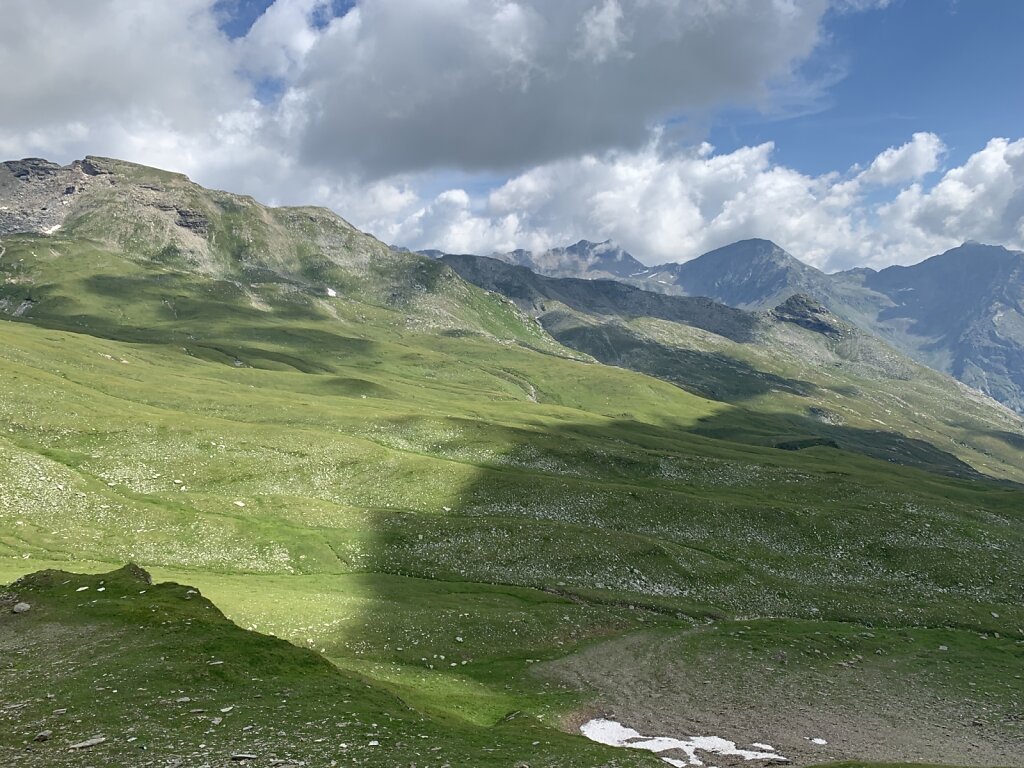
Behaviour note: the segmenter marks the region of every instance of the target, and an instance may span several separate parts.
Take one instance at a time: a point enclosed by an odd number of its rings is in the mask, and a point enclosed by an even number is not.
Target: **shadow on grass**
[[[812,396],[818,388],[810,382],[786,378],[758,370],[746,363],[721,354],[680,348],[659,343],[640,336],[625,326],[616,323],[588,324],[569,314],[553,312],[542,316],[542,325],[555,339],[566,346],[589,355],[605,364],[626,368],[662,379],[693,393],[712,399],[733,403],[776,391],[781,391],[802,396]]]

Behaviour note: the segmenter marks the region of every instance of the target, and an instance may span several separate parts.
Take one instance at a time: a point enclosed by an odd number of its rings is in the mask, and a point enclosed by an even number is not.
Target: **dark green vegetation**
[[[1020,746],[1020,702],[1004,685],[1021,671],[1024,493],[1007,480],[1020,480],[1019,420],[864,337],[823,333],[796,323],[700,304],[726,325],[704,328],[699,319],[635,313],[614,322],[561,299],[543,315],[465,282],[447,264],[389,250],[323,210],[262,208],[251,200],[201,189],[172,174],[94,158],[53,234],[4,235],[0,291],[12,317],[0,325],[0,582],[46,567],[103,573],[132,560],[162,579],[196,586],[236,623],[316,651],[318,657],[235,629],[184,588],[168,586],[141,595],[128,576],[38,576],[10,590],[39,605],[0,624],[8,659],[0,708],[9,724],[3,743],[29,765],[82,764],[66,745],[99,731],[109,738],[89,759],[115,765],[147,738],[155,764],[171,754],[218,764],[231,749],[305,760],[347,759],[337,743],[368,744],[356,756],[370,764],[535,765],[660,764],[655,756],[597,748],[559,731],[614,704],[597,680],[581,691],[537,665],[655,633],[675,643],[662,662],[697,654],[721,696],[740,696],[742,648],[709,655],[702,639],[726,636],[737,624],[764,617],[757,648],[810,643],[818,630],[846,637],[870,631],[889,658],[902,659],[906,634],[969,651],[970,663],[945,667],[926,654],[899,669],[945,672],[940,694],[958,711],[985,715],[982,727],[954,720],[940,742],[909,757],[936,762],[990,764],[966,737],[980,727],[988,741]],[[96,686],[128,691],[150,706],[149,720],[121,720],[125,708],[95,706],[80,726],[26,752],[23,742],[49,726],[47,692],[84,706],[109,694]],[[592,323],[619,328],[666,381],[597,363],[600,348],[569,349],[570,329]],[[199,693],[198,708],[245,706],[263,741],[243,742],[242,722],[210,736],[210,719],[159,702]],[[875,712],[919,704],[891,674],[866,701]],[[649,722],[655,687],[636,685],[632,714]],[[702,721],[710,734],[740,740],[709,706]],[[60,692],[53,671],[62,657],[81,665]],[[205,636],[165,632],[161,612],[180,625],[189,617]],[[421,733],[444,750],[434,757],[410,745]],[[72,170],[31,167],[43,186]],[[821,759],[863,758],[852,741]],[[147,673],[160,657],[181,659],[158,676]],[[950,711],[929,704],[923,717],[941,723]],[[788,684],[799,690],[805,666],[794,663]],[[622,656],[627,671],[658,658]],[[855,697],[865,681],[851,677],[844,692]],[[750,720],[766,717],[763,702],[746,711]],[[231,675],[241,666],[265,688]],[[376,740],[366,722],[391,729]],[[873,759],[905,759],[896,748]],[[196,663],[223,654],[224,666]]]
[[[240,755],[254,755],[247,765],[455,765],[508,766],[510,756],[524,755],[535,765],[624,766],[643,764],[640,759],[544,728],[531,717],[510,717],[486,730],[457,721],[434,720],[356,674],[340,671],[318,654],[271,637],[239,629],[197,591],[174,583],[150,584],[144,572],[127,569],[89,577],[51,569],[25,577],[10,588],[33,608],[25,615],[12,614],[9,596],[0,597],[0,671],[4,706],[0,713],[0,761],[6,766],[102,765],[106,766],[227,765]],[[98,737],[101,743],[74,748]]]

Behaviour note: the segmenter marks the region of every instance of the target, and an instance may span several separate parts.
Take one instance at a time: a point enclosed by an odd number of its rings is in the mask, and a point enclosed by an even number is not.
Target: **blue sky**
[[[551,247],[582,239],[614,239],[646,263],[686,260],[744,237],[771,238],[799,258],[828,270],[915,262],[970,239],[1024,248],[1024,74],[1018,39],[1024,27],[1024,0],[405,0],[179,0],[146,4],[117,0],[36,0],[4,6],[0,62],[16,62],[20,77],[0,80],[5,119],[0,124],[0,154],[67,160],[98,153],[183,172],[205,185],[246,193],[272,204],[321,204],[391,244],[469,252]],[[102,24],[104,36],[81,36],[81,29]],[[38,45],[38,29],[47,29],[48,46]]]
[[[723,149],[770,140],[776,141],[779,161],[813,174],[861,162],[882,148],[902,143],[911,132],[924,130],[939,133],[949,149],[948,161],[957,165],[992,136],[1017,136],[1024,125],[1024,61],[1021,56],[1021,37],[1024,32],[1024,2],[1014,0],[897,0],[884,8],[861,13],[831,13],[825,24],[830,40],[812,58],[807,67],[812,72],[840,68],[843,76],[823,92],[817,111],[803,116],[769,121],[752,114],[722,116],[711,132],[711,141]]]

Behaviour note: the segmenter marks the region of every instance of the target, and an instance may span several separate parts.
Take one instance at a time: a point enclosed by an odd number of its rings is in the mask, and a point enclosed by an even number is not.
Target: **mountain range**
[[[878,271],[863,267],[829,275],[803,262],[770,241],[752,238],[719,248],[687,262],[647,267],[612,242],[594,243],[587,241],[534,254],[520,250],[491,256],[506,262],[527,267],[540,274],[555,277],[614,279],[655,292],[687,296],[702,296],[741,309],[769,310],[796,293],[812,297],[835,314],[926,365],[949,374],[1019,412],[1024,412],[1024,252],[971,242],[911,266],[893,266]]]
[[[777,250],[763,243],[764,279],[748,278],[765,303],[685,295],[667,273],[642,277],[622,251],[583,244],[528,262],[568,271],[578,259],[589,278],[547,276],[497,258],[399,252],[325,208],[265,206],[251,197],[204,188],[179,174],[98,156],[65,165],[34,159],[0,163],[0,579],[0,764],[42,768],[102,765],[596,766],[839,764],[1024,765],[1020,672],[1024,581],[1024,419],[988,396],[913,359],[829,306],[812,283],[772,282]],[[714,290],[742,290],[743,258],[736,258],[734,278]],[[854,282],[843,296],[882,293]]]

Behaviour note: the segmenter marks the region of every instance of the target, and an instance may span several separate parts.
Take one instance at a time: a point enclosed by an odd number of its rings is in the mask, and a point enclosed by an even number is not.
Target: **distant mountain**
[[[866,327],[910,355],[986,393],[1019,412],[1024,412],[1024,252],[978,243],[968,243],[909,267],[893,266],[880,271],[858,270],[831,276],[839,297],[846,299],[859,293],[861,301],[836,303],[834,309]]]
[[[580,240],[574,244],[536,252],[523,249],[502,253],[492,253],[490,257],[512,265],[525,267],[540,275],[555,277],[569,277],[589,279],[616,279],[631,283],[631,277],[647,272],[648,268],[625,250],[610,240],[599,242]],[[441,258],[446,253],[436,249],[418,250],[421,255],[433,258]],[[396,250],[402,251],[406,249],[392,247]]]
[[[894,266],[878,271],[863,268],[829,275],[801,262],[768,240],[746,240],[712,251],[686,263],[653,268],[649,273],[637,277],[668,282],[682,294],[707,296],[728,305],[748,309],[770,309],[794,292],[812,296],[834,313],[882,339],[914,359],[952,376],[1020,412],[1024,412],[1024,253],[999,246],[968,243],[910,267]]]
[[[529,267],[542,274],[559,277],[573,277],[596,278],[606,277],[627,278],[645,270],[645,266],[622,248],[609,240],[598,243],[585,240],[581,240],[572,245],[529,254],[517,250],[512,254],[521,255],[522,261],[505,260]]]
[[[970,242],[910,267],[896,266],[877,271],[863,267],[830,275],[806,264],[769,240],[749,239],[718,248],[688,262],[646,267],[617,245],[585,241],[537,254],[522,250],[493,256],[545,276],[612,279],[657,293],[706,298],[740,309],[771,310],[796,293],[812,297],[834,313],[920,362],[950,375],[1024,414],[1024,252]]]
[[[750,239],[737,242],[712,251],[685,263],[662,265],[645,270],[638,278],[664,285],[672,285],[685,295],[709,297],[732,306],[748,309],[761,309],[773,307],[795,293],[803,293],[815,296],[822,296],[828,283],[828,275],[800,261],[771,241],[760,239]]]

